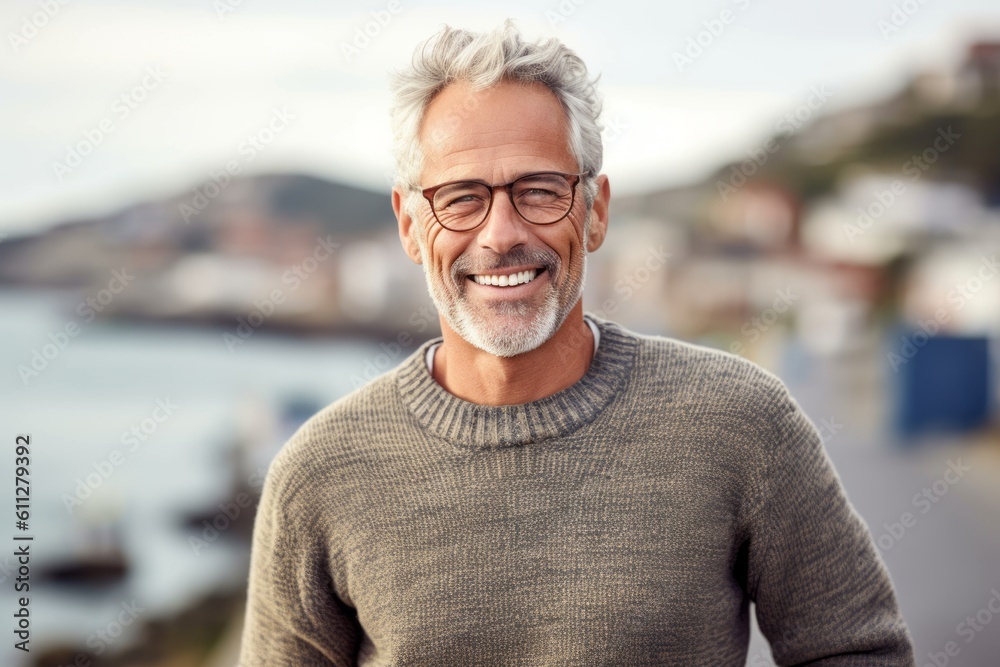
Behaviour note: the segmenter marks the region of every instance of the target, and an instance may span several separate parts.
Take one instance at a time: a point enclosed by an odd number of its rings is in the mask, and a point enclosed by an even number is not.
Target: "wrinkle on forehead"
[[[556,95],[541,83],[503,82],[489,89],[474,91],[467,82],[456,82],[441,90],[428,106],[419,132],[424,158],[421,182],[426,185],[464,178],[505,182],[530,171],[547,170],[570,172],[578,168],[569,147],[568,118]]]

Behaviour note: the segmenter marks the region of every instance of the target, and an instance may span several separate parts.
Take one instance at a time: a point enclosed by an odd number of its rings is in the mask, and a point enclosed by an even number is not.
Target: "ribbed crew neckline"
[[[397,385],[402,399],[418,421],[428,432],[462,448],[477,450],[515,446],[568,435],[592,421],[622,389],[633,370],[639,340],[615,322],[604,320],[588,313],[600,330],[600,343],[586,373],[573,385],[557,393],[532,402],[512,405],[491,406],[472,403],[450,393],[434,380],[425,363],[425,355],[429,347],[443,340],[440,336],[425,342],[403,362],[396,375]]]

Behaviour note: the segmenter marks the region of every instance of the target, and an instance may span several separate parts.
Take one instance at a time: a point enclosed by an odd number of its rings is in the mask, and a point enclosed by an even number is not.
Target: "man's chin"
[[[457,331],[472,345],[495,356],[511,357],[536,349],[553,335],[552,324],[554,318],[546,313],[535,311],[530,311],[525,314],[509,313],[491,313],[484,317],[462,318],[464,322]]]
[[[531,351],[535,349],[545,342],[544,340],[530,340],[522,336],[514,339],[509,338],[493,337],[483,336],[471,343],[479,349],[494,356],[505,358],[511,358]]]

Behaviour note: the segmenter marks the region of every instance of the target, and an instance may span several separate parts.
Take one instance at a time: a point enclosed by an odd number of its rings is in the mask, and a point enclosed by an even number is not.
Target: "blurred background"
[[[15,650],[7,627],[0,665],[233,666],[238,645],[254,507],[268,463],[289,435],[315,411],[397,365],[439,329],[421,271],[402,254],[389,201],[392,177],[386,72],[406,65],[416,44],[447,24],[486,30],[510,15],[529,36],[556,36],[576,50],[600,78],[605,101],[605,168],[614,194],[608,239],[589,261],[585,309],[641,332],[676,337],[743,355],[781,376],[817,425],[853,503],[868,525],[889,568],[922,665],[996,666],[1000,660],[1000,488],[1000,8],[995,1],[847,0],[838,3],[738,0],[705,3],[569,0],[482,5],[374,0],[339,5],[309,0],[191,0],[132,2],[13,0],[0,7],[0,394],[4,480],[14,477],[14,437],[31,434],[31,653]],[[5,616],[11,626],[16,558],[0,556]],[[755,633],[747,664],[773,665],[766,643]]]

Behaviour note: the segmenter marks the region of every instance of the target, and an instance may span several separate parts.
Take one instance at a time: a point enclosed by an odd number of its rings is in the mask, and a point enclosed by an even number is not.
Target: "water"
[[[122,547],[133,566],[123,583],[85,592],[32,581],[30,593],[32,653],[55,641],[98,647],[97,631],[111,629],[125,602],[142,608],[140,621],[179,610],[208,589],[228,583],[239,586],[245,577],[247,550],[240,542],[222,537],[196,553],[188,539],[199,531],[180,522],[185,511],[217,511],[218,504],[232,501],[231,484],[254,469],[262,469],[299,422],[281,419],[280,407],[295,399],[323,406],[352,390],[351,375],[363,376],[366,363],[381,351],[368,341],[311,341],[256,333],[230,353],[218,329],[160,327],[98,321],[85,323],[74,313],[77,296],[56,292],[0,290],[0,351],[0,420],[4,445],[0,473],[7,482],[7,508],[13,507],[13,451],[16,434],[31,433],[31,497],[32,570],[95,545],[103,534],[96,528],[118,516]],[[66,322],[76,322],[80,329],[56,355],[54,346],[43,351],[51,333],[65,330]],[[33,349],[53,357],[39,374],[23,381],[17,366],[30,367]],[[0,558],[3,598],[11,601],[11,557]],[[23,654],[4,641],[4,665],[26,664]],[[242,442],[250,462],[242,469],[234,467],[232,455],[236,441]],[[131,624],[114,643],[129,642],[139,624]],[[3,603],[7,619],[15,603]],[[128,435],[135,426],[143,440]],[[2,539],[10,545],[11,526]]]

